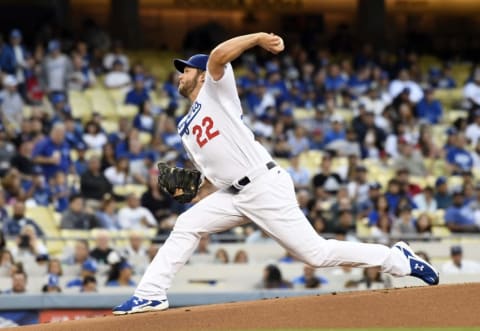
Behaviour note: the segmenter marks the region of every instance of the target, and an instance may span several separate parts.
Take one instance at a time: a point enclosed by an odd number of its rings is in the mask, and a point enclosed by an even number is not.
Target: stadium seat
[[[314,116],[315,112],[312,110],[307,109],[303,108],[295,108],[293,112],[294,119],[298,121],[304,120],[307,119],[312,119]]]
[[[118,185],[114,187],[114,193],[121,196],[125,196],[130,194],[133,193],[140,197],[147,189],[148,188],[144,185],[132,184],[129,184],[125,185],[118,186],[120,185]]]
[[[136,116],[138,112],[139,108],[137,107],[139,106],[128,104],[129,105],[121,104],[117,106],[117,111],[119,115],[119,116],[123,117],[132,118]]]
[[[25,216],[35,221],[44,231],[47,237],[59,237],[58,226],[54,216],[54,212],[51,208],[42,206],[35,206],[26,208]]]
[[[110,96],[113,101],[117,106],[125,104],[124,103],[126,94],[124,89],[109,89],[108,92]]]
[[[140,132],[139,135],[139,139],[142,145],[146,146],[150,144],[152,139],[152,135],[150,133],[144,132]]]
[[[119,127],[119,125],[117,121],[108,120],[104,120],[103,122],[102,120],[102,127],[108,135],[108,133],[114,133],[118,131]]]

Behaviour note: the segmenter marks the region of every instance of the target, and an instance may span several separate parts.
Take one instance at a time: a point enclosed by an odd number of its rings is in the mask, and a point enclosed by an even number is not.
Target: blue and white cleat
[[[409,262],[411,271],[410,275],[414,277],[418,278],[430,285],[437,285],[439,282],[439,273],[431,265],[421,258],[414,253],[408,245],[404,242],[400,241],[395,244],[394,247],[400,250],[405,256]]]
[[[154,311],[160,311],[165,310],[169,308],[169,304],[167,299],[161,300],[153,300],[143,299],[136,296],[132,296],[131,298],[122,304],[113,308],[113,315],[121,315],[138,313]]]

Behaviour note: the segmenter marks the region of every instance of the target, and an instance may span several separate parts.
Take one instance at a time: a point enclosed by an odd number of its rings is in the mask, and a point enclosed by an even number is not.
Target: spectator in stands
[[[293,155],[290,159],[290,166],[286,169],[292,178],[296,189],[305,189],[309,187],[310,183],[310,174],[306,168],[300,166],[300,155]]]
[[[464,87],[463,94],[465,99],[469,102],[470,108],[471,110],[475,109],[480,108],[480,68],[476,68],[472,76],[472,80],[468,82],[467,83]]]
[[[129,172],[129,159],[125,156],[117,158],[115,166],[108,167],[104,172],[104,176],[109,181],[112,186],[122,186],[127,184],[131,184],[133,180]]]
[[[58,277],[64,276],[63,275],[63,270],[61,262],[58,258],[53,258],[49,260],[47,266],[47,274],[51,275],[55,275]]]
[[[125,71],[125,67],[121,60],[114,60],[112,70],[105,75],[105,79],[104,83],[107,88],[112,89],[121,89],[126,91],[130,88],[131,79],[127,72]]]
[[[455,140],[453,140],[454,145],[447,151],[446,158],[451,174],[456,175],[460,173],[465,170],[470,170],[473,166],[473,159],[471,154],[466,148],[467,144],[464,133],[459,132]]]
[[[367,177],[368,173],[366,167],[362,165],[357,165],[355,169],[355,178],[347,184],[348,194],[350,198],[351,198],[355,205],[363,205],[369,198],[369,193],[370,187],[367,181]]]
[[[15,154],[10,161],[10,166],[17,169],[21,174],[24,179],[30,179],[33,174],[33,170],[35,165],[32,159],[33,144],[30,140],[26,140],[21,142],[21,143]]]
[[[134,273],[140,275],[144,272],[149,263],[147,251],[143,244],[144,236],[141,232],[133,231],[129,235],[128,244],[125,248],[122,255],[125,259],[131,263],[134,269]]]
[[[292,280],[292,284],[295,286],[300,286],[306,288],[316,288],[321,287],[322,284],[327,284],[328,280],[322,276],[318,276],[314,273],[316,269],[310,266],[305,264],[303,268],[303,275],[296,277]]]
[[[341,69],[339,65],[335,63],[333,63],[329,65],[328,72],[327,76],[325,80],[325,87],[327,91],[339,91],[346,87],[348,82],[346,77],[342,74]]]
[[[153,243],[148,247],[147,252],[147,254],[149,262],[151,262],[153,260],[157,253],[159,249],[159,245],[154,243]]]
[[[96,123],[92,121],[85,124],[85,132],[83,135],[83,140],[88,147],[88,149],[99,152],[103,150],[102,149],[103,145],[107,143],[107,139],[106,134],[102,132],[100,126]]]
[[[291,149],[291,153],[294,155],[300,154],[300,153],[309,149],[310,143],[308,138],[306,135],[306,129],[299,125],[295,127],[294,131],[289,133],[288,136],[288,144],[290,145]]]
[[[4,248],[3,247],[0,251],[0,275],[1,277],[10,276],[10,273],[12,268],[15,263],[15,261],[13,255],[10,250],[8,250]]]
[[[439,100],[434,99],[434,91],[431,87],[425,90],[424,98],[416,105],[416,116],[422,121],[431,124],[436,124],[440,123],[443,115],[443,111],[442,106]]]
[[[0,91],[0,96],[2,111],[2,123],[5,127],[8,132],[16,133],[20,129],[23,117],[23,106],[24,104],[21,96],[17,89],[18,82],[15,77],[10,75],[6,75],[3,79],[3,87],[4,89]]]
[[[147,184],[147,180],[150,164],[148,164],[152,157],[151,153],[146,153],[141,142],[138,138],[130,139],[128,145],[128,150],[124,154],[120,154],[119,157],[128,157],[129,161],[129,170],[132,177],[133,183],[145,185]]]
[[[107,193],[104,197],[101,204],[100,209],[95,213],[96,217],[99,221],[101,228],[112,231],[113,230],[119,230],[120,228],[117,211],[116,210],[116,202],[112,195]]]
[[[452,205],[446,209],[445,216],[445,222],[447,227],[453,232],[480,232],[480,227],[478,222],[476,222],[474,213],[465,203],[465,198],[464,193],[462,188],[457,188],[453,193],[453,198]]]
[[[410,180],[410,172],[408,168],[401,168],[397,170],[396,177],[400,186],[400,191],[408,197],[410,201],[409,202],[412,207],[416,207],[411,198],[422,192],[422,188],[417,184],[413,181]]]
[[[360,144],[362,149],[362,156],[367,157],[378,158],[381,150],[383,150],[383,146],[386,138],[385,132],[379,127],[375,123],[375,118],[374,113],[370,110],[365,110],[364,112],[360,112],[359,116],[355,117],[352,121],[352,126],[356,133]]]
[[[152,172],[149,177],[149,182],[147,191],[142,194],[141,201],[141,205],[149,210],[154,216],[158,224],[159,230],[158,234],[167,234],[172,230],[176,219],[181,210],[181,206],[168,194],[167,194],[160,189],[158,185],[157,172]]]
[[[435,183],[435,200],[437,204],[438,209],[446,209],[451,206],[452,202],[452,196],[449,192],[448,187],[448,182],[446,177],[442,176],[438,177]]]
[[[3,129],[3,128],[0,123],[0,175],[4,175],[11,167],[11,160],[13,157],[15,153],[15,147],[8,139],[6,135],[6,133]]]
[[[57,172],[50,185],[50,191],[52,203],[55,207],[55,211],[62,213],[68,209],[69,199],[70,195],[74,192],[68,185],[66,175],[62,172]]]
[[[74,118],[72,117],[71,113],[66,113],[64,116],[63,121],[65,125],[65,139],[68,143],[70,148],[75,148],[79,149],[78,146],[85,146],[85,150],[87,147],[83,140],[83,128],[82,124],[76,122]]]
[[[12,251],[13,255],[18,259],[24,261],[31,262],[39,256],[44,255],[48,255],[48,251],[45,245],[42,241],[36,234],[35,228],[29,224],[25,224],[21,229],[19,234],[16,238],[16,247]]]
[[[3,230],[6,223],[9,219],[9,216],[6,207],[6,202],[5,193],[4,191],[0,189],[0,249],[2,249],[5,247],[6,243],[4,236]]]
[[[107,259],[108,255],[114,250],[110,247],[110,238],[108,234],[108,231],[104,230],[100,230],[97,234],[95,239],[96,243],[95,247],[90,251],[90,255],[97,263],[102,264],[108,264]]]
[[[38,237],[42,237],[44,234],[40,226],[33,220],[25,216],[25,203],[21,201],[16,201],[13,206],[13,214],[9,221],[5,225],[5,234],[9,236],[18,236],[25,225],[30,225],[34,228],[35,232]]]
[[[396,170],[402,169],[406,169],[411,174],[415,176],[426,176],[427,172],[424,164],[424,160],[421,154],[415,147],[413,143],[404,138],[399,138],[398,145],[399,155],[393,159],[393,165]]]
[[[346,141],[346,133],[344,125],[344,120],[342,116],[337,114],[335,114],[330,117],[331,124],[331,128],[326,131],[324,141],[327,149],[333,149],[334,142],[342,141]]]
[[[404,235],[413,235],[417,233],[415,226],[415,220],[412,214],[411,208],[408,206],[401,206],[395,213],[396,218],[393,223],[391,231],[391,234],[397,237]]]
[[[101,164],[101,169],[102,173],[104,171],[111,166],[114,166],[116,163],[115,150],[114,146],[111,142],[107,142],[103,147],[102,149]]]
[[[67,282],[66,287],[68,288],[77,287],[81,287],[85,278],[90,276],[94,277],[98,269],[97,264],[94,260],[90,259],[88,259],[83,262],[81,270],[80,278],[76,278],[71,280],[72,281]]]
[[[249,261],[248,255],[246,251],[244,250],[238,250],[235,254],[234,258],[233,263],[238,264],[247,264]]]
[[[95,277],[93,276],[87,276],[83,278],[82,286],[80,292],[85,293],[93,293],[97,292],[97,282]]]
[[[92,156],[88,161],[88,170],[81,176],[80,181],[80,191],[82,195],[86,200],[87,205],[90,205],[93,209],[98,208],[105,194],[112,194],[112,185],[109,181],[101,171],[101,167],[100,160],[97,156]]]
[[[42,290],[43,293],[61,293],[62,291],[60,285],[59,278],[58,276],[53,274],[49,274],[47,278],[47,284],[43,285]]]
[[[1,185],[2,185],[5,198],[7,204],[11,204],[17,200],[23,200],[27,198],[26,193],[22,187],[21,182],[21,178],[20,174],[16,168],[12,168],[7,171],[5,175],[1,180]]]
[[[423,192],[418,194],[414,196],[413,201],[419,211],[430,212],[435,212],[437,209],[437,201],[435,200],[433,187],[429,186],[427,186],[423,191]]]
[[[432,225],[433,221],[431,216],[427,213],[423,213],[418,216],[418,217],[415,222],[415,226],[417,233],[423,236],[428,238],[432,233]]]
[[[320,173],[316,174],[312,179],[313,188],[316,190],[320,188],[324,189],[327,192],[331,194],[335,194],[338,190],[341,184],[342,184],[342,180],[339,174],[331,170],[332,162],[332,157],[328,155],[324,155],[321,162],[320,169]]]
[[[291,283],[283,279],[280,269],[275,265],[268,265],[264,270],[261,285],[260,283],[259,288],[266,289],[288,289],[293,287]]]
[[[415,207],[413,203],[407,195],[408,191],[406,189],[404,184],[402,185],[398,179],[394,178],[389,180],[387,188],[387,192],[384,194],[387,199],[390,210],[390,212],[395,212],[400,203],[403,198],[407,198],[407,203],[411,208]]]
[[[2,293],[9,294],[22,294],[26,292],[27,290],[27,274],[23,271],[17,271],[11,276],[12,284],[11,290],[10,288]]]
[[[122,229],[144,229],[150,227],[156,227],[157,223],[154,217],[150,211],[146,208],[140,205],[140,200],[135,193],[130,193],[127,198],[127,205],[119,210],[118,216],[119,218],[119,223]]]
[[[48,44],[48,53],[45,57],[42,64],[42,80],[43,89],[50,95],[54,93],[61,93],[65,94],[67,90],[68,79],[70,76],[73,69],[72,64],[68,56],[67,56],[61,52],[60,42],[57,40],[51,40]]]
[[[132,287],[136,286],[135,282],[132,280],[133,268],[127,261],[123,260],[122,261],[111,266],[106,284],[107,287],[121,287],[125,286]]]
[[[451,89],[456,87],[457,85],[454,78],[452,76],[451,64],[445,63],[442,69],[436,68],[430,68],[429,73],[428,81],[430,85],[435,88],[444,89]]]
[[[138,114],[134,117],[133,122],[133,127],[137,129],[138,131],[153,134],[155,129],[155,119],[152,113],[152,105],[149,100],[145,100],[138,105],[139,110]]]
[[[418,146],[419,150],[424,158],[436,159],[443,158],[443,153],[441,149],[438,145],[438,142],[435,142],[433,138],[430,125],[422,124],[420,127],[420,136],[418,140]]]
[[[407,89],[409,90],[409,100],[415,104],[419,102],[423,97],[423,92],[419,85],[414,81],[410,79],[410,75],[407,69],[401,69],[398,75],[398,78],[394,80],[390,83],[389,90],[390,95],[392,99],[394,99]]]
[[[219,248],[215,253],[213,262],[217,264],[228,264],[229,262],[229,258],[228,254],[226,250],[222,248]]]
[[[473,147],[477,146],[480,141],[480,108],[479,108],[474,111],[473,116],[474,120],[473,123],[470,123],[467,128],[465,134],[466,138],[468,139],[470,143]]]
[[[62,215],[60,227],[64,229],[89,230],[100,226],[99,222],[95,216],[89,212],[85,211],[85,205],[84,200],[82,195],[78,194],[75,194],[70,197],[69,203],[69,207]]]
[[[64,263],[71,266],[75,265],[81,268],[81,267],[85,261],[86,261],[90,258],[89,255],[89,244],[87,240],[83,239],[76,240],[73,254],[66,256]]]
[[[48,181],[56,172],[61,171],[65,173],[69,172],[71,164],[70,155],[70,149],[67,142],[65,142],[65,125],[58,122],[53,125],[49,137],[40,140],[35,146],[32,155],[34,162],[42,166],[43,171],[46,178]]]
[[[129,91],[127,93],[125,97],[125,104],[130,104],[134,105],[139,106],[146,102],[150,100],[150,97],[144,83],[144,76],[139,74],[135,75],[133,80],[134,84],[133,88]]]
[[[25,76],[25,101],[30,105],[42,105],[45,94],[40,81],[41,71],[42,69],[35,59],[32,54],[27,54],[25,58],[25,68],[23,72]]]
[[[390,278],[383,278],[380,267],[369,267],[364,269],[363,274],[363,278],[357,281],[348,281],[345,287],[350,288],[354,288],[358,290],[375,289],[382,289],[391,287],[391,283]]]
[[[96,83],[96,79],[95,74],[92,69],[90,69],[88,65],[85,66],[84,62],[84,58],[79,54],[74,54],[72,57],[72,64],[73,68],[68,77],[68,91],[82,91],[95,85]]]
[[[122,41],[117,40],[113,43],[111,51],[106,54],[103,59],[103,66],[105,70],[109,71],[114,69],[115,62],[121,63],[126,73],[130,68],[130,64],[128,56],[125,54]]]
[[[210,247],[210,235],[208,234],[202,234],[200,238],[199,244],[196,249],[194,253],[190,262],[197,263],[211,263],[211,262],[213,258],[213,254],[210,250],[209,245]],[[150,256],[150,251],[149,254]]]
[[[442,272],[446,274],[471,274],[480,273],[480,263],[463,258],[463,248],[459,245],[451,246],[450,251],[451,260],[447,262],[442,265]]]
[[[43,174],[43,170],[39,166],[35,166],[33,170],[33,175],[31,181],[24,181],[23,186],[26,192],[26,198],[29,199],[28,202],[41,206],[48,206],[51,201],[51,196],[52,192],[48,184],[45,179]],[[52,181],[54,180],[52,177]]]
[[[8,44],[4,42],[3,35],[2,35],[0,39],[0,71],[9,73],[13,74],[15,70],[15,60],[13,52],[11,52],[8,46]]]

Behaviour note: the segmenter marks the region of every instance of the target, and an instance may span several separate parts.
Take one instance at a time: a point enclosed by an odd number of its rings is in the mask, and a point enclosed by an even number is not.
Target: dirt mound
[[[217,330],[275,328],[301,328],[370,327],[429,327],[452,326],[480,326],[479,301],[480,283],[476,284],[446,285],[433,287],[423,287],[335,294],[305,297],[274,299],[226,304],[178,308],[163,312],[147,313],[116,317],[110,316],[77,321],[38,325],[21,328],[21,330],[51,331],[60,330],[85,330],[92,331],[109,330],[124,331],[179,330]]]

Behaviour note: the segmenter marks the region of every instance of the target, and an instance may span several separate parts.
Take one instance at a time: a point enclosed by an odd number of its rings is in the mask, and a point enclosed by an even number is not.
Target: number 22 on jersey
[[[219,131],[214,129],[213,127],[214,123],[211,117],[207,116],[203,118],[201,122],[201,126],[197,124],[192,129],[193,134],[196,136],[196,141],[200,148],[203,148],[204,145],[211,140],[220,134],[220,132]]]

